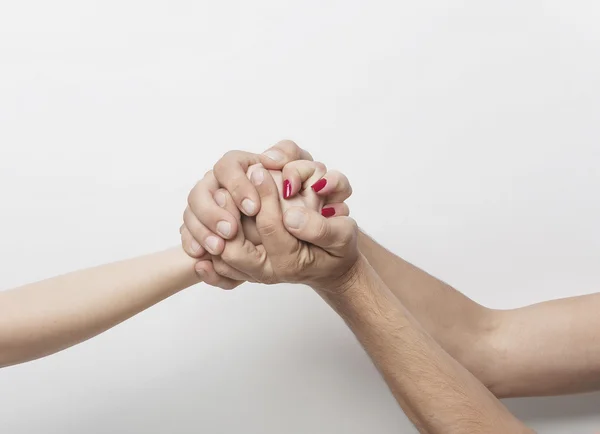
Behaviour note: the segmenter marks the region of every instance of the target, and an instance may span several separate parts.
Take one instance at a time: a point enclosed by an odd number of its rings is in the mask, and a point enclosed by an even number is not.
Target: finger
[[[202,180],[197,183],[188,196],[188,206],[190,210],[201,224],[210,231],[223,239],[228,239],[234,236],[239,228],[236,222],[236,217],[237,213],[233,215],[222,207],[222,196],[215,194],[219,188],[219,184],[212,171],[208,171]],[[189,225],[188,228],[196,240],[200,241],[200,234],[197,234]]]
[[[282,170],[283,182],[283,198],[287,199],[294,196],[303,189],[305,183],[309,183],[311,185],[327,173],[327,168],[323,163],[304,160],[298,160],[289,163],[284,166]]]
[[[293,235],[299,239],[315,245],[336,256],[342,256],[349,246],[356,242],[358,234],[358,228],[355,221],[348,217],[342,217],[326,218],[317,212],[306,208],[294,207],[288,210],[284,216],[284,220],[285,228]]]
[[[251,277],[228,264],[220,257],[213,257],[212,261],[213,267],[216,273],[221,276],[234,280],[239,281],[250,281],[254,280]]]
[[[331,204],[327,203],[329,204],[325,204],[321,210],[321,215],[326,218],[344,216],[349,216],[349,207],[344,203],[339,203]]]
[[[312,161],[313,159],[309,153],[301,148],[294,142],[290,140],[282,140],[259,156],[260,160],[264,167],[270,170],[281,170],[288,162],[299,160],[307,160]]]
[[[199,258],[206,253],[204,248],[194,239],[192,235],[184,224],[181,229],[181,234],[182,246],[185,252],[190,256],[194,258]]]
[[[287,231],[283,224],[282,215],[277,186],[272,176],[267,170],[261,168],[256,170],[252,174],[252,181],[256,188],[259,194],[261,202],[261,209],[256,217],[256,226],[262,242],[269,255],[286,254],[291,252],[298,246],[298,240]]]
[[[248,216],[254,216],[258,212],[260,205],[259,198],[256,190],[246,176],[247,171],[250,166],[261,162],[258,155],[252,153],[240,151],[230,151],[223,156],[215,165],[213,171],[218,184],[229,191],[238,209]]]
[[[260,245],[256,246],[247,240],[241,242],[236,240],[227,242],[226,247],[221,257],[224,263],[248,276],[250,281],[258,282],[268,284],[277,283],[272,264],[267,253],[264,245]]]
[[[311,185],[312,190],[320,196],[327,196],[327,201],[333,203],[343,202],[351,196],[352,192],[352,188],[348,179],[345,175],[338,171],[333,170],[328,172],[320,179]]]
[[[221,256],[213,258],[213,266],[218,274],[236,280],[241,280],[256,281],[255,275],[263,275],[262,270],[266,260],[266,255],[263,248],[262,253],[257,250],[253,243],[248,240],[245,230],[239,230],[235,238],[226,242]],[[232,198],[226,190],[222,190],[226,200],[225,209],[230,210],[235,207]],[[238,220],[238,224],[243,228],[242,220]],[[248,221],[250,217],[244,216]],[[242,218],[240,217],[238,211],[238,218]]]
[[[244,282],[242,281],[238,281],[225,277],[219,275],[215,270],[211,261],[199,261],[195,266],[196,272],[202,281],[209,285],[221,288],[226,290],[230,290],[235,288]]]
[[[222,238],[216,235],[200,222],[192,212],[188,206],[184,213],[184,224],[197,242],[212,255],[220,255],[224,246],[224,242]]]
[[[229,191],[224,188],[219,188],[214,194],[214,198],[216,203],[224,210],[232,216],[235,220],[237,226],[239,227],[240,220],[241,214],[234,201],[232,196]]]

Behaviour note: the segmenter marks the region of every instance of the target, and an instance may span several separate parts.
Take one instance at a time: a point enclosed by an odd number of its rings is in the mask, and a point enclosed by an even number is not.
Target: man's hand
[[[229,191],[237,208],[247,216],[253,216],[257,214],[261,206],[259,196],[255,188],[247,177],[247,172],[250,166],[260,164],[268,170],[280,170],[289,162],[299,160],[312,160],[312,156],[289,139],[280,142],[261,155],[240,151],[231,151],[225,154],[192,190],[188,198],[188,205],[184,214],[184,227],[182,231],[183,246],[188,255],[198,258],[207,252],[213,255],[219,255],[223,250],[225,240],[235,237],[239,229],[238,223],[232,215],[223,208],[222,197],[214,195],[221,186]]]
[[[349,209],[341,202],[331,207],[336,216],[329,218],[322,215],[323,211],[299,207],[292,207],[283,213],[280,204],[278,189],[275,181],[269,172],[263,168],[258,168],[251,173],[251,180],[259,195],[261,207],[256,217],[256,226],[262,244],[256,245],[246,238],[240,230],[233,239],[227,242],[220,257],[213,259],[213,266],[220,275],[235,279],[241,273],[253,281],[269,284],[287,282],[308,284],[316,289],[331,292],[344,292],[353,278],[359,256],[357,243],[358,229],[355,221],[347,216]],[[317,194],[326,189],[318,186],[329,185],[328,192],[337,200],[343,202],[351,193],[350,185],[346,177],[338,172],[330,172],[313,185],[312,193]],[[298,171],[296,181],[302,182],[303,174]],[[238,217],[237,223],[242,224]]]

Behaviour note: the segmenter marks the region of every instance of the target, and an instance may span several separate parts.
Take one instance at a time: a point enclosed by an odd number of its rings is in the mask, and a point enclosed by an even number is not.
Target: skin
[[[350,217],[339,216],[328,219],[314,210],[304,207],[292,207],[282,213],[277,186],[269,172],[259,168],[252,173],[251,179],[260,196],[261,208],[255,219],[261,244],[255,245],[245,237],[242,231],[226,243],[221,258],[225,265],[250,277],[254,281],[268,284],[285,283],[302,283],[310,286],[344,319],[379,369],[397,400],[416,427],[423,433],[480,433],[532,432],[512,415],[488,389],[432,339],[392,293],[360,252],[358,246],[358,226]],[[224,207],[241,222],[231,196]]]
[[[0,367],[22,363],[52,354],[77,344],[99,334],[178,292],[203,280],[213,283],[211,274],[205,272],[205,279],[197,272],[208,266],[214,275],[213,258],[205,252],[198,258],[192,258],[179,247],[166,251],[75,272],[0,292]],[[318,163],[297,161],[285,167],[285,172],[295,172],[307,186],[292,201],[283,203],[284,209],[293,204],[319,211],[326,199],[313,193],[307,185],[325,174],[326,168]],[[238,280],[219,278],[218,282],[223,286],[229,284],[233,287],[249,277],[237,274]],[[245,216],[250,238],[258,236],[254,219]],[[281,172],[274,169],[271,173],[281,180]]]
[[[183,216],[184,223],[180,230],[184,250],[193,258],[202,259],[207,252],[216,257],[223,252],[225,241],[236,236],[241,226],[233,215],[218,204],[216,198],[221,195],[216,192],[224,190],[231,192],[232,201],[243,216],[254,217],[260,208],[260,201],[256,190],[248,178],[248,171],[251,166],[258,164],[269,170],[281,170],[283,180],[289,180],[291,185],[291,195],[295,196],[303,187],[302,173],[287,164],[297,160],[313,161],[312,156],[293,142],[288,140],[282,140],[260,155],[242,151],[228,151],[201,180],[197,183],[188,196],[188,203]],[[323,178],[330,180],[322,191],[317,194],[324,199],[323,207],[333,209],[336,215],[348,215],[349,211],[344,201],[352,192],[346,178],[337,171],[328,171]],[[232,289],[240,285],[245,279],[233,279],[217,273],[211,260],[200,260],[196,267],[200,277],[208,284],[224,289]],[[246,211],[247,205],[252,204],[252,212]],[[227,229],[226,233],[219,229],[223,226]]]
[[[474,374],[498,397],[511,397],[556,395],[600,390],[600,341],[597,337],[600,329],[600,293],[549,301],[511,310],[494,310],[481,306],[451,287],[390,252],[362,232],[359,236],[359,248],[384,282],[431,336],[450,354]]]
[[[97,335],[178,292],[200,281],[194,267],[196,260],[188,256],[179,246],[172,249],[150,255],[71,273],[6,291],[0,292],[0,367],[21,363],[49,355],[72,346]]]
[[[486,386],[497,397],[552,395],[600,390],[600,340],[596,339],[596,331],[600,326],[600,294],[595,294],[545,302],[521,308],[501,311],[487,308],[476,303],[455,289],[389,251],[360,231],[358,237],[359,251],[389,290],[428,336]],[[217,185],[234,187],[243,196],[257,191],[249,180],[239,176],[243,162],[236,159],[236,154],[230,154],[218,163],[220,170],[214,178]],[[194,215],[201,224],[211,227],[211,214],[214,204],[192,191],[188,199],[191,207],[198,213]],[[286,160],[300,157],[303,152],[293,142],[285,141],[277,145],[285,150]],[[347,195],[351,188],[341,188],[338,183],[348,182],[343,178],[332,174],[332,179],[319,194],[327,195],[333,187]],[[193,256],[190,246],[197,233],[189,230],[183,240],[184,250]],[[221,277],[213,271],[212,280],[217,287],[222,283]],[[289,176],[295,189],[300,184]],[[336,203],[335,195],[328,198],[329,203]],[[347,209],[337,215],[348,215]],[[235,218],[235,210],[228,217]]]
[[[550,301],[520,308],[500,311],[481,306],[452,287],[387,250],[361,231],[358,238],[360,250],[384,282],[428,333],[451,355],[467,368],[498,397],[553,395],[600,390],[600,341],[594,337],[600,325],[600,318],[596,313],[600,308],[600,293]],[[209,225],[212,204],[192,191],[188,201],[198,212],[198,219]],[[241,163],[235,160],[235,154],[229,154],[218,163],[220,174],[228,179],[241,179],[236,175]],[[318,195],[329,195],[334,187],[346,197],[352,192],[349,186],[342,187],[337,183],[347,183],[347,179],[331,171],[324,178],[333,178]],[[305,154],[293,142],[284,141],[279,144],[285,151],[287,161]],[[244,186],[234,185],[240,191],[249,191],[254,188],[249,180],[244,176]],[[188,232],[183,245],[188,254],[193,234]],[[328,197],[328,202],[337,202],[334,195]],[[218,276],[212,280],[219,285]],[[299,183],[290,177],[297,188]],[[215,179],[219,183],[228,181]]]

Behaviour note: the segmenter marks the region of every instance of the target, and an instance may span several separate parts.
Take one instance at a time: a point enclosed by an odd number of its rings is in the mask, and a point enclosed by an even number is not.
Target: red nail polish
[[[325,217],[330,217],[334,215],[335,215],[335,209],[332,207],[326,207],[328,208],[324,208],[321,210],[321,214]]]
[[[284,180],[283,185],[283,197],[284,199],[288,199],[291,195],[292,191],[292,187],[290,181],[288,180]]]
[[[326,185],[327,184],[327,180],[324,178],[323,178],[318,181],[314,183],[311,187],[314,191],[314,192],[318,192],[323,189]]]

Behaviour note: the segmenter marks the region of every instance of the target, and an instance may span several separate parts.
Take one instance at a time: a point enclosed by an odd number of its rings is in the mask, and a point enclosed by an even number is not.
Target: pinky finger
[[[344,216],[349,216],[350,214],[349,207],[344,203],[336,203],[334,204],[326,203],[321,210],[321,214],[325,217]]]
[[[202,281],[211,286],[218,287],[225,290],[230,290],[235,288],[244,282],[235,280],[225,277],[219,275],[215,270],[211,261],[200,261],[195,265],[195,269],[198,275],[202,280]]]

